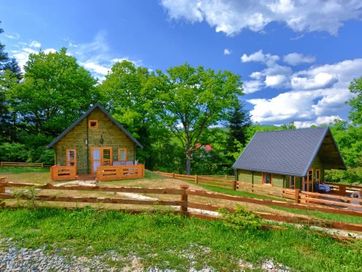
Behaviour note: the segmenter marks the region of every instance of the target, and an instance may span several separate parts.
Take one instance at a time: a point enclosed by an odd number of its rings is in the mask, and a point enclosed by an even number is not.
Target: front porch
[[[96,170],[95,174],[87,175],[77,175],[77,166],[67,166],[55,165],[51,167],[50,171],[51,175],[51,179],[54,181],[77,180],[86,180],[107,181],[125,179],[129,179],[144,178],[144,164],[135,164],[133,165],[118,165],[98,166]]]

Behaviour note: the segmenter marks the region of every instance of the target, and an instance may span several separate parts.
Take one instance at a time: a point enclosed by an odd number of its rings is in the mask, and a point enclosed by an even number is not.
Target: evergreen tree
[[[239,102],[234,108],[230,115],[228,122],[229,124],[229,135],[227,145],[227,149],[228,153],[234,153],[238,149],[238,145],[245,146],[245,145],[247,141],[247,129],[250,125],[251,124],[250,117],[247,111],[243,109],[242,105]]]

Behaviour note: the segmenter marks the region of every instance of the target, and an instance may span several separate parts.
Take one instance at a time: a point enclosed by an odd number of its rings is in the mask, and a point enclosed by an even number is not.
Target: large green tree
[[[64,48],[59,51],[54,53],[48,53],[40,52],[37,54],[31,54],[27,63],[24,68],[25,72],[23,81],[8,92],[8,98],[18,117],[18,121],[24,130],[34,135],[39,134],[53,137],[59,134],[63,130],[92,104],[97,98],[94,86],[96,82],[89,72],[79,65],[74,57],[68,55]]]
[[[354,124],[362,125],[362,77],[360,77],[352,81],[349,88],[351,92],[355,95],[349,102],[351,109],[350,114],[350,118]]]
[[[128,61],[123,61],[114,64],[110,72],[102,83],[98,87],[103,103],[114,117],[128,128],[133,135],[142,143],[145,148],[138,153],[138,157],[145,161],[148,168],[153,169],[155,155],[152,146],[160,135],[159,126],[155,125],[156,120],[152,106],[153,100],[155,96],[153,90],[146,88],[151,74],[147,68],[137,66],[133,63]]]
[[[149,83],[148,88],[157,89],[156,96],[156,102],[154,106],[158,109],[157,113],[158,117],[180,142],[184,151],[186,166],[186,173],[190,174],[192,156],[197,144],[209,126],[215,126],[220,125],[222,121],[226,120],[228,113],[238,102],[238,96],[242,94],[241,82],[239,76],[227,71],[215,71],[211,69],[205,69],[201,66],[197,67],[193,67],[187,64],[170,68],[165,72],[157,71],[153,81]]]

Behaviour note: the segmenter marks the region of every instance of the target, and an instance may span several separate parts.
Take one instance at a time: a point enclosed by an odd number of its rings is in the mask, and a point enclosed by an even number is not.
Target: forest
[[[42,162],[48,165],[53,164],[53,150],[47,149],[46,145],[72,123],[94,103],[100,103],[142,143],[144,148],[138,151],[138,160],[145,162],[147,169],[173,172],[205,174],[232,174],[232,165],[255,132],[268,130],[295,129],[294,123],[290,123],[280,126],[253,124],[242,100],[243,92],[240,76],[228,71],[216,71],[199,66],[195,67],[185,64],[169,68],[165,71],[148,69],[127,61],[115,63],[103,81],[96,79],[71,56],[67,53],[67,49],[63,48],[56,52],[31,54],[22,71],[14,58],[10,57],[6,51],[5,45],[0,43],[0,161],[15,161]],[[351,108],[348,121],[336,120],[330,127],[341,152],[348,171],[331,170],[327,174],[328,181],[341,182],[362,182],[362,76],[351,82],[349,88],[354,95],[348,102]]]

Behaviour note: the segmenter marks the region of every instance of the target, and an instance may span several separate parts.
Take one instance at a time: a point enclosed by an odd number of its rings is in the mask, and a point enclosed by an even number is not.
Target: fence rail
[[[187,175],[171,173],[155,172],[163,176],[173,178],[191,181],[197,184],[205,184],[225,188],[249,192],[257,194],[281,197],[287,200],[292,200],[296,203],[300,203],[309,206],[314,205],[318,205],[321,210],[325,206],[337,209],[351,210],[362,211],[362,198],[353,198],[346,196],[347,194],[341,195],[340,193],[326,194],[307,192],[302,192],[298,189],[292,189],[276,187],[266,184],[254,184],[233,180],[234,181],[217,178],[207,177],[195,175]],[[351,190],[362,189],[360,186],[355,186],[337,185],[345,188],[344,192]]]
[[[43,168],[44,166],[44,164],[43,163],[31,162],[33,163],[27,162],[0,162],[0,167],[39,167]]]
[[[101,181],[105,181],[122,179],[143,178],[144,176],[144,165],[142,164],[138,164],[136,165],[130,165],[108,166],[99,166],[96,173],[96,180]]]
[[[55,185],[51,184],[39,185],[28,183],[22,183],[8,182],[3,180],[0,184],[0,199],[8,200],[9,199],[19,199],[29,200],[29,196],[25,195],[17,195],[4,188],[18,188],[31,187],[42,190],[46,190],[42,194],[34,196],[34,201],[49,202],[84,203],[99,203],[108,204],[153,206],[160,205],[172,208],[177,208],[178,212],[186,216],[193,216],[208,219],[218,219],[218,216],[197,212],[196,210],[217,212],[221,208],[225,208],[225,206],[200,203],[193,197],[205,198],[208,202],[211,200],[217,204],[219,200],[227,200],[236,203],[250,203],[267,206],[278,206],[308,210],[317,210],[334,213],[345,213],[339,209],[312,207],[304,205],[272,200],[264,200],[227,195],[223,194],[190,189],[184,185],[178,189],[174,188],[149,188],[127,187],[101,186],[67,185]],[[287,216],[265,212],[259,212],[254,212],[264,219],[292,223],[315,225],[323,227],[357,231],[362,231],[362,225],[358,224],[352,224],[307,218],[298,216]],[[165,200],[154,199],[150,200],[107,197],[97,197],[79,196],[49,195],[45,194],[48,190],[77,191],[125,192],[132,193],[143,193],[155,195],[167,195],[177,197],[177,199]],[[348,214],[362,216],[362,212],[352,211],[344,211]],[[129,211],[136,212],[141,210],[129,207]],[[231,207],[227,209],[233,210]]]

